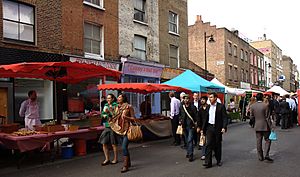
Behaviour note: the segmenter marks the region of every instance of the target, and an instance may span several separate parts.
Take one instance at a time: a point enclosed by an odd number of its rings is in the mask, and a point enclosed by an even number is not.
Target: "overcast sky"
[[[299,5],[297,0],[188,0],[188,24],[190,25],[194,24],[197,15],[201,15],[203,22],[209,22],[213,25],[217,25],[217,28],[221,27],[225,27],[230,30],[233,28],[239,31],[241,34],[254,41],[263,36],[264,32],[266,34],[267,38],[272,40],[281,48],[283,55],[287,55],[291,57],[297,65],[300,70],[300,26],[299,22],[300,12]]]

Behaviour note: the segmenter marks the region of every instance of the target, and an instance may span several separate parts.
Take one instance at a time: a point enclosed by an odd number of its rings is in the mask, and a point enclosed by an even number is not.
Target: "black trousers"
[[[176,131],[179,124],[179,115],[175,115],[173,118],[172,120],[171,118],[172,132],[174,138],[174,142],[177,144],[180,144],[181,142],[180,135],[176,134]]]
[[[221,130],[219,131],[218,132],[214,126],[209,124],[207,128],[206,135],[206,150],[205,163],[209,164],[210,166],[212,163],[212,151],[216,152],[215,153],[215,157],[217,161],[217,162],[221,162],[222,148],[222,135]]]

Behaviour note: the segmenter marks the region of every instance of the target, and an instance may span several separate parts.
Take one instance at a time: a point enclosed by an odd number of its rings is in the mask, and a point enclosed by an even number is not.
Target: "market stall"
[[[73,123],[67,121],[68,116],[63,116],[66,124],[64,126],[60,124],[61,122],[58,115],[57,108],[57,101],[56,83],[59,82],[69,84],[75,84],[91,78],[97,78],[107,76],[119,78],[121,74],[120,72],[91,64],[72,62],[67,61],[65,62],[43,62],[21,63],[6,65],[0,65],[0,73],[1,77],[24,78],[36,78],[54,81],[54,113],[53,120],[58,120],[53,122],[53,126],[46,124],[40,127],[35,127],[34,131],[26,129],[17,130],[22,127],[13,128],[13,131],[5,131],[3,127],[0,127],[2,132],[0,135],[0,141],[3,146],[10,149],[19,150],[21,153],[41,148],[44,149],[45,145],[61,138],[70,138],[74,140],[75,146],[75,150],[80,150],[79,155],[86,155],[86,139],[96,139],[98,134],[100,134],[103,129],[101,122],[100,116],[97,117],[97,111],[86,115],[76,116],[80,120],[85,120],[85,126],[73,125]],[[11,125],[7,125],[6,127],[13,126]]]
[[[191,91],[182,87],[172,86],[165,84],[142,83],[141,83],[120,83],[116,84],[108,84],[98,85],[98,89],[101,90],[115,90],[127,92],[131,92],[144,94],[148,94],[158,92],[165,92],[169,91],[182,92],[191,93]],[[171,123],[170,118],[159,114],[151,114],[149,115],[143,116],[140,118],[142,126],[143,136],[144,134],[144,139],[153,139],[165,137],[168,137],[172,135],[171,130]]]

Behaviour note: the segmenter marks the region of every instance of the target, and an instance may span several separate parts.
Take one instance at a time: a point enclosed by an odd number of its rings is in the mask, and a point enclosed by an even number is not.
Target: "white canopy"
[[[279,86],[275,86],[277,85],[274,86],[265,92],[273,92],[279,94],[281,95],[279,96],[283,96],[289,94],[291,94]]]
[[[215,78],[210,81],[210,82],[214,83],[223,87],[225,87],[225,93],[231,94],[234,95],[241,95],[245,93],[247,91],[243,89],[233,88],[228,87],[221,83],[218,79]]]

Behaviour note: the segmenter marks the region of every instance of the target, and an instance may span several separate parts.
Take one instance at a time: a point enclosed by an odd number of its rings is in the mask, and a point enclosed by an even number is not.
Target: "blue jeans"
[[[127,135],[126,135],[124,136],[123,137],[122,144],[122,148],[123,156],[129,156],[128,145],[129,143]]]
[[[193,142],[195,130],[192,128],[186,128],[185,131],[185,137],[187,145],[187,155],[193,155]]]
[[[205,143],[202,147],[202,151],[201,156],[205,156],[206,154],[206,146]]]

